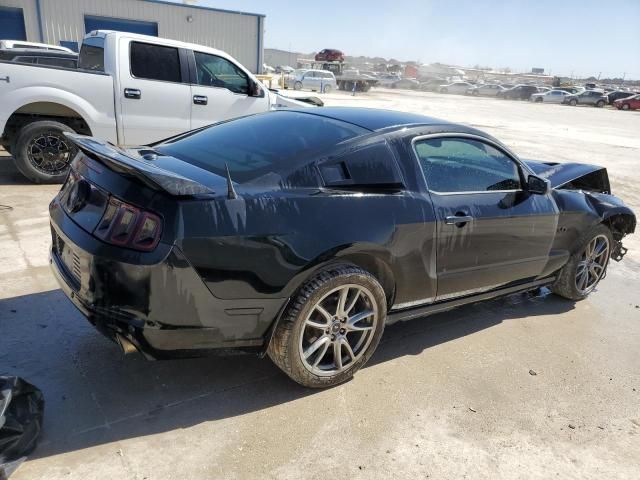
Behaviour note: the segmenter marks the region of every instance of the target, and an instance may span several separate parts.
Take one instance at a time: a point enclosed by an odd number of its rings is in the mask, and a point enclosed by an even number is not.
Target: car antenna
[[[234,188],[229,169],[227,164],[225,161],[225,166],[227,183],[228,193],[227,195],[228,199],[237,199],[237,194]]]

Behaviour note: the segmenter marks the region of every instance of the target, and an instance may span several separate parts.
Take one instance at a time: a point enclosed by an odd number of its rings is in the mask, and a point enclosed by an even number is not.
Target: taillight
[[[110,244],[142,251],[151,251],[156,247],[160,239],[162,228],[162,221],[156,214],[143,210],[111,197],[102,218],[94,231],[95,236]]]

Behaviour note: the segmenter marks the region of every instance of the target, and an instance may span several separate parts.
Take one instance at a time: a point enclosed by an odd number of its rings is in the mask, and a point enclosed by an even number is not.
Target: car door
[[[196,128],[225,120],[255,113],[269,111],[269,99],[261,88],[259,94],[251,91],[251,80],[247,73],[237,65],[223,57],[207,53],[194,51],[192,58],[192,70],[195,70],[191,92],[191,127]]]
[[[549,194],[543,195],[529,194],[524,187],[527,170],[509,154],[488,140],[472,135],[433,135],[414,139],[414,149],[423,172],[426,184],[437,218],[436,274],[438,280],[437,299],[444,299],[491,289],[510,283],[534,278],[541,274],[548,260],[558,221],[558,211],[555,203]]]
[[[119,70],[120,91],[116,93],[116,101],[120,102],[121,120],[125,145],[142,145],[190,130],[191,122],[191,97],[186,60],[182,60],[179,48],[130,40],[123,37],[120,41]]]

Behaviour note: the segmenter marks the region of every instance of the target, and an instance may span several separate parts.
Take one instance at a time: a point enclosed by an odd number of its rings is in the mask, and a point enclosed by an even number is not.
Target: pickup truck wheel
[[[576,248],[563,268],[551,289],[555,293],[565,298],[576,301],[584,299],[595,289],[599,282],[605,275],[611,253],[613,239],[610,229],[601,224],[594,227],[581,237]]]
[[[76,147],[64,136],[63,132],[75,133],[73,129],[64,124],[53,121],[38,121],[26,125],[20,132],[14,145],[14,159],[16,166],[21,173],[35,183],[63,183],[67,175],[69,166],[77,151]]]
[[[378,281],[367,271],[352,265],[337,265],[320,273],[305,283],[289,305],[277,327],[268,348],[268,354],[275,364],[296,382],[306,387],[319,388],[334,386],[350,379],[368,360],[375,350],[383,333],[386,314],[386,296]]]

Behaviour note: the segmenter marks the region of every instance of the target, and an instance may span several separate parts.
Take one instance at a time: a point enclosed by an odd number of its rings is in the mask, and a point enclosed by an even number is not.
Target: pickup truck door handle
[[[193,98],[193,103],[197,105],[207,105],[208,101],[208,97],[207,96],[199,95],[194,95]]]
[[[7,81],[5,82],[10,83],[10,78],[11,77],[8,76],[0,78],[0,81]]]
[[[473,217],[468,215],[460,214],[455,214],[457,215],[449,216],[445,217],[445,224],[450,225],[455,225],[461,228],[465,224],[469,222],[473,221]]]
[[[141,97],[141,92],[139,89],[125,88],[124,91],[124,95],[126,98],[133,99],[140,99]]]

